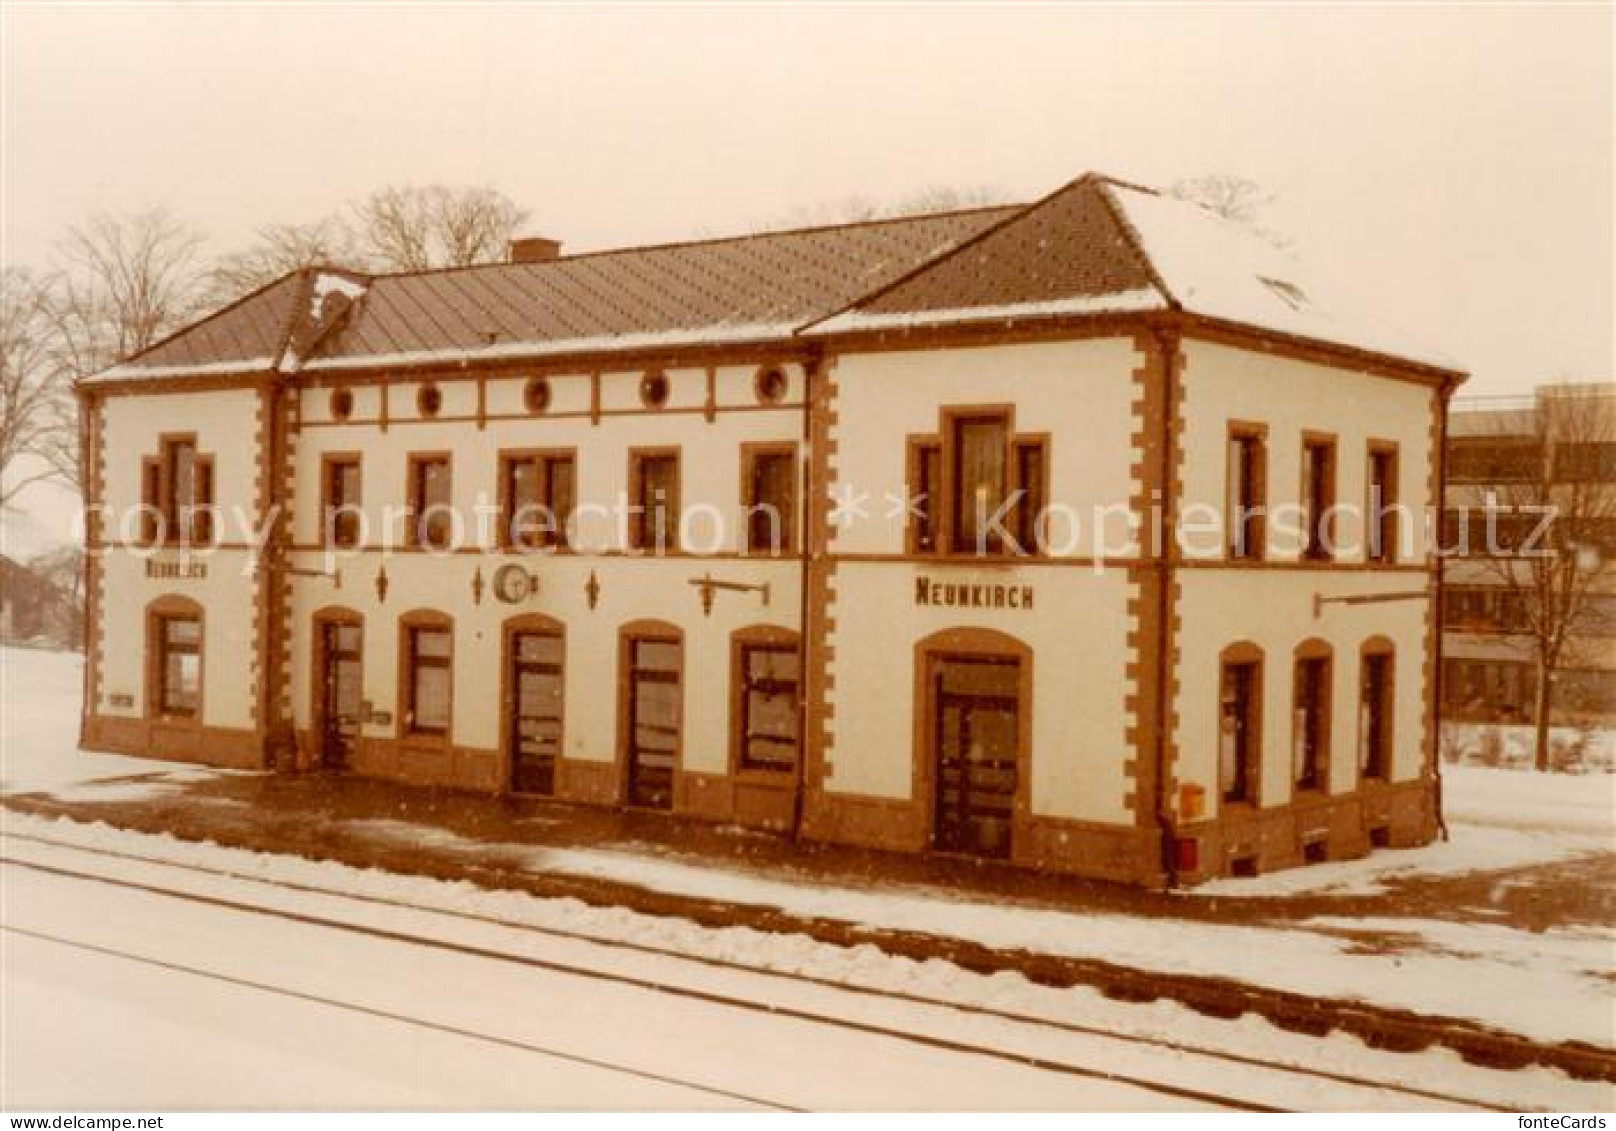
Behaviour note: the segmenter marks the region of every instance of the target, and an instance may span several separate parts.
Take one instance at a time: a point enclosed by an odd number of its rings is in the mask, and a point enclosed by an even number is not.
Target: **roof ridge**
[[[1014,202],[896,216],[878,217],[854,221],[776,229],[731,235],[603,248],[530,263],[513,263],[503,261],[400,271],[378,272],[368,275],[372,280],[420,277],[498,268],[522,267],[530,268],[609,256],[707,246],[771,238],[837,231],[845,231],[966,216],[1005,210],[1018,211],[1030,206]]]
[[[1112,194],[1119,187],[1145,192],[1155,196],[1163,196],[1156,190],[1132,185],[1109,178],[1101,178],[1098,188],[1101,200],[1152,282],[1172,309],[1182,309],[1183,305],[1171,289],[1146,248],[1143,237],[1128,217],[1125,210]]]

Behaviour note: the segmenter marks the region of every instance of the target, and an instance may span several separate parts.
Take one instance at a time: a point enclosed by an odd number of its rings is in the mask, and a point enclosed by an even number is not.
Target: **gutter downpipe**
[[[814,694],[820,675],[809,668],[810,616],[809,585],[812,553],[810,540],[813,530],[812,514],[817,503],[814,491],[816,481],[813,470],[818,458],[814,448],[812,432],[812,406],[823,358],[817,355],[804,363],[803,410],[801,432],[804,449],[799,461],[799,473],[801,482],[798,549],[799,571],[799,670],[797,715],[799,739],[792,784],[788,839],[794,843],[799,839],[803,813],[809,734],[808,721],[809,681],[814,679]]]
[[[1431,700],[1427,707],[1430,712],[1433,741],[1429,754],[1433,779],[1434,818],[1440,838],[1446,843],[1450,838],[1444,812],[1442,761],[1441,706],[1443,701],[1445,560],[1442,543],[1442,516],[1445,510],[1447,481],[1447,449],[1450,402],[1457,383],[1444,378],[1440,389],[1439,422],[1436,451],[1432,454],[1437,466],[1435,508],[1434,587],[1430,597],[1432,604],[1432,639],[1427,646],[1433,650]]]
[[[1156,328],[1152,334],[1162,352],[1162,428],[1159,458],[1159,480],[1161,495],[1157,522],[1149,533],[1155,542],[1150,554],[1157,567],[1158,601],[1156,685],[1155,790],[1156,817],[1160,837],[1161,863],[1167,889],[1179,886],[1168,776],[1168,756],[1170,748],[1168,725],[1171,714],[1172,665],[1170,620],[1173,600],[1173,567],[1176,544],[1175,516],[1177,503],[1171,479],[1176,443],[1174,424],[1176,409],[1174,394],[1178,378],[1180,333],[1174,326]]]

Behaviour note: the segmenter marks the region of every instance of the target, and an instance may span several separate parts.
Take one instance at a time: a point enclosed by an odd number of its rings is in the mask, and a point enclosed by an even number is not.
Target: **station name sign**
[[[1031,610],[1034,604],[1034,588],[1029,585],[950,582],[936,581],[922,574],[915,579],[915,605],[930,607]]]

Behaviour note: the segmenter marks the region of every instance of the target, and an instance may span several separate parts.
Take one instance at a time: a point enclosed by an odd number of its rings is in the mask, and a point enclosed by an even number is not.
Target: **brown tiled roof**
[[[553,260],[370,277],[314,268],[278,282],[94,379],[110,380],[204,372],[374,369],[691,346],[781,342],[849,333],[907,331],[910,327],[1178,310],[1275,335],[1342,346],[1454,371],[1451,363],[1319,287],[1288,252],[1194,204],[1090,173],[1032,204],[585,254]]]
[[[296,272],[251,293],[179,331],[138,355],[140,367],[157,369],[209,367],[270,369],[279,357],[305,293],[306,279]]]
[[[859,299],[855,310],[874,319],[883,315],[1042,305],[1078,298],[1155,291],[1155,305],[1166,305],[1155,271],[1103,192],[1103,180],[1090,175],[1068,185],[1037,203],[1008,216],[938,263],[923,266],[878,292]]]
[[[343,368],[462,356],[508,356],[607,349],[635,345],[788,339],[796,327],[846,305],[918,265],[936,258],[1018,209],[1010,206],[898,219],[576,255],[549,261],[375,276],[342,324],[317,340],[301,368]],[[115,379],[246,361],[273,366],[284,352],[295,304],[308,307],[310,290],[291,275],[102,375]]]

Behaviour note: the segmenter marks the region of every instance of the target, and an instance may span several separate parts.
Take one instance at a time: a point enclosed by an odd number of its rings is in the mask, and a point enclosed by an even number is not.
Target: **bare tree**
[[[76,372],[82,376],[148,347],[195,315],[200,301],[199,234],[161,207],[121,216],[98,214],[83,224],[69,228],[58,249],[62,262],[62,292],[59,303],[63,332],[71,336],[68,346]]]
[[[1253,180],[1230,173],[1211,173],[1178,180],[1166,189],[1166,195],[1197,204],[1223,218],[1246,228],[1278,247],[1286,247],[1291,242],[1288,238],[1264,226],[1262,219],[1275,202],[1276,196]]]
[[[10,505],[21,491],[33,483],[56,475],[54,448],[64,441],[60,431],[71,417],[71,373],[63,364],[55,339],[55,320],[51,282],[23,268],[7,267],[0,271],[0,509]],[[19,460],[32,456],[38,461],[35,468],[18,473]]]
[[[1540,392],[1528,436],[1508,438],[1519,454],[1511,480],[1493,486],[1496,512],[1514,518],[1511,533],[1501,538],[1488,531],[1496,544],[1479,560],[1519,613],[1520,629],[1529,639],[1536,667],[1535,764],[1539,770],[1550,769],[1549,732],[1559,674],[1591,658],[1584,654],[1597,638],[1588,634],[1598,619],[1598,603],[1590,599],[1612,583],[1611,570],[1601,559],[1616,546],[1616,389],[1608,385],[1560,385]]]
[[[251,246],[221,257],[208,273],[209,303],[221,304],[266,285],[294,271],[313,266],[359,264],[362,259],[357,237],[350,224],[341,216],[331,216],[307,224],[271,224],[258,229]]]
[[[985,185],[950,186],[932,185],[882,203],[861,194],[801,207],[749,224],[754,232],[853,223],[971,209],[1009,203],[1009,197],[1001,188]]]
[[[498,261],[504,255],[509,239],[526,219],[528,214],[500,192],[487,187],[461,188],[435,186],[391,186],[376,191],[351,209],[362,252],[376,270],[414,271]]]

